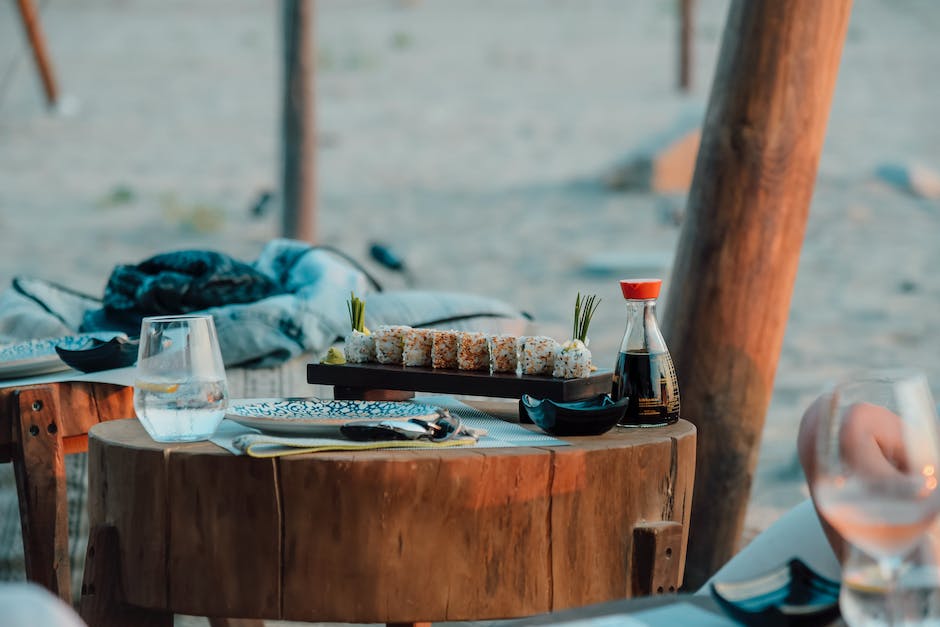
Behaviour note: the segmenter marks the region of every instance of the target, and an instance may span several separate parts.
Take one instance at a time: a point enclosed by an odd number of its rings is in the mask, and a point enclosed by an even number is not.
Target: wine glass
[[[922,538],[907,557],[889,598],[888,587],[876,560],[856,547],[850,547],[843,565],[842,585],[839,602],[842,616],[848,625],[887,625],[892,623],[900,625],[940,625],[940,557],[936,523],[934,528]]]
[[[940,467],[940,439],[936,409],[924,374],[918,371],[892,371],[857,376],[836,385],[830,392],[818,427],[816,472],[812,480],[814,496],[820,513],[845,540],[874,558],[887,587],[886,598],[889,604],[904,557],[912,551],[940,511],[940,493],[937,474]]]
[[[143,319],[140,340],[134,396],[135,412],[149,435],[156,441],[165,442],[195,441],[208,439],[223,419],[228,397],[226,378],[213,319],[211,315],[185,315],[148,317]]]

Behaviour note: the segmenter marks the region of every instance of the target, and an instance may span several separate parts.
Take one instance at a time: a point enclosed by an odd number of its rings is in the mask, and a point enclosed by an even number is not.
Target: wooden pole
[[[761,436],[783,338],[801,246],[851,6],[851,0],[733,0],[728,15],[669,292],[663,328],[677,368],[682,398],[682,416],[697,424],[699,441],[686,580],[687,588],[696,588],[732,555],[742,529]]]
[[[47,50],[39,16],[32,0],[18,0],[19,13],[30,44],[33,55],[43,86],[48,106],[52,107],[56,104],[58,97],[58,92],[53,69]]]
[[[692,48],[694,13],[694,0],[678,0],[679,6],[680,29],[679,34],[679,67],[678,86],[681,91],[686,92],[691,91],[692,81],[692,73],[693,53]]]
[[[283,46],[284,58],[282,126],[282,231],[284,236],[313,243],[316,238],[316,199],[315,166],[316,148],[314,92],[315,51],[314,40],[314,0],[282,0],[284,42]]]

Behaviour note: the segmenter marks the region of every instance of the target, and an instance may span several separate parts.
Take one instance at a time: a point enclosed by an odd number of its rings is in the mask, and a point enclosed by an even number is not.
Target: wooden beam
[[[669,292],[663,328],[677,368],[682,396],[682,412],[700,431],[686,579],[687,586],[694,590],[731,556],[742,528],[761,436],[783,338],[810,203],[851,7],[851,0],[734,0],[730,6]]]
[[[283,28],[283,98],[282,121],[282,231],[284,236],[314,243],[316,238],[316,198],[315,165],[316,150],[314,94],[315,58],[314,33],[314,0],[282,0]]]
[[[32,0],[17,0],[18,7],[24,29],[27,35],[35,62],[40,75],[46,97],[47,105],[51,107],[55,105],[58,99],[58,90],[51,61],[49,57],[38,13]]]
[[[28,388],[15,393],[16,402],[14,471],[17,487],[27,580],[40,584],[70,604],[71,598],[70,566],[68,540],[68,514],[63,442],[60,415],[55,385]]]
[[[686,92],[691,91],[692,81],[693,49],[694,17],[694,0],[678,0],[679,6],[679,61],[678,86],[681,91]]]

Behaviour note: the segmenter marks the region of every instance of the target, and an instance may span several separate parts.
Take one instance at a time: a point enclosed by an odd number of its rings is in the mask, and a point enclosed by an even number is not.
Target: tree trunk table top
[[[660,428],[616,430],[602,436],[566,438],[573,446],[435,450],[330,452],[263,459],[235,456],[210,443],[165,444],[152,441],[136,419],[97,424],[91,431],[89,451],[89,509],[91,529],[115,529],[123,598],[133,606],[185,614],[308,621],[403,622],[504,618],[529,615],[678,587],[682,576],[695,466],[695,428],[686,421]],[[487,411],[513,412],[515,404],[473,404]]]

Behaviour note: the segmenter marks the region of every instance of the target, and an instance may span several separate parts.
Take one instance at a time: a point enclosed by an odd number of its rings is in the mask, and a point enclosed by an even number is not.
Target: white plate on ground
[[[407,420],[412,418],[433,419],[438,417],[438,407],[414,402],[294,399],[280,399],[239,399],[231,401],[226,414],[226,418],[243,425],[265,432],[285,435],[330,436],[338,435],[340,426],[352,421],[373,420],[377,422],[390,419]]]
[[[118,336],[127,337],[121,332],[95,332],[61,337],[29,341],[0,348],[0,379],[17,378],[67,370],[71,368],[55,352],[56,345],[68,350],[81,350],[90,347],[93,339],[106,341]]]

